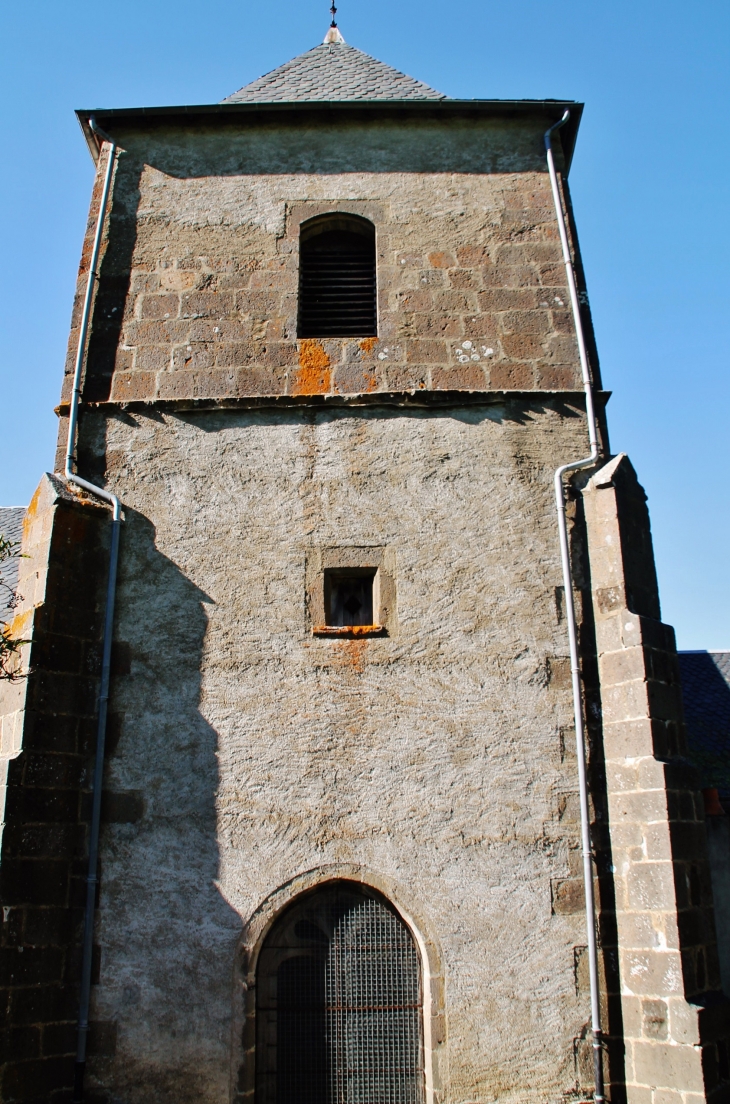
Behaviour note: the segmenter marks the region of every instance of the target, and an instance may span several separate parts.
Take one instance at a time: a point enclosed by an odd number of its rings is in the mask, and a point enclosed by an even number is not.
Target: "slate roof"
[[[689,758],[700,773],[703,787],[717,787],[725,810],[730,814],[730,652],[693,651],[678,653],[680,669]]]
[[[245,86],[221,103],[257,103],[323,101],[345,101],[444,100],[445,96],[427,85],[377,60],[344,42],[323,44],[313,48]]]
[[[18,556],[14,556],[0,564],[0,622],[9,621],[12,615],[10,611],[9,602],[17,584],[18,578],[19,561]],[[22,524],[26,511],[26,507],[0,507],[0,535],[13,542],[20,542],[22,535]]]

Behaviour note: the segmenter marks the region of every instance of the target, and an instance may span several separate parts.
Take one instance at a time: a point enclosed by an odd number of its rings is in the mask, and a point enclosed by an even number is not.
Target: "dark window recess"
[[[377,336],[375,233],[373,223],[354,216],[325,216],[302,226],[300,241],[300,264],[298,336],[302,338]]]
[[[420,964],[414,942],[406,926],[383,899],[349,883],[337,883],[309,894],[290,907],[273,927],[262,948],[257,974],[256,1104],[422,1104],[424,1095]]]
[[[326,624],[332,627],[369,626],[374,624],[374,598],[375,570],[362,569],[356,572],[325,571],[325,608]]]

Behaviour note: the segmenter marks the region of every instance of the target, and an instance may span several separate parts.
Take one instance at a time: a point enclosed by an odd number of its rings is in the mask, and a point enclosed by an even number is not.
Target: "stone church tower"
[[[627,457],[612,455],[567,182],[582,106],[571,102],[455,101],[348,46],[334,27],[323,43],[214,106],[78,112],[97,169],[61,401],[58,474],[44,476],[26,517],[16,633],[27,638],[28,676],[3,690],[3,753],[8,781],[3,844],[3,1101],[138,1104],[550,1104],[593,1097],[595,1040],[607,1099],[634,1104],[695,1104],[728,1100],[727,1004],[720,990],[701,798],[685,760],[673,630],[661,623],[645,498]],[[588,767],[598,978],[591,1032],[591,944],[581,854],[581,802],[569,639],[574,598]],[[597,459],[565,478],[571,580],[563,581],[553,473],[590,452],[591,398],[597,407]],[[560,237],[565,224],[577,283],[574,312]],[[552,190],[543,135],[550,127],[557,176]]]

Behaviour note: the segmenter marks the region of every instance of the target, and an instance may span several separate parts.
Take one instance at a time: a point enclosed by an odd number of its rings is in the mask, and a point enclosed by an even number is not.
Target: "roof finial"
[[[337,9],[335,5],[335,0],[332,0],[330,11],[332,16],[330,27],[324,39],[323,44],[345,44],[345,41],[337,26],[336,18]]]

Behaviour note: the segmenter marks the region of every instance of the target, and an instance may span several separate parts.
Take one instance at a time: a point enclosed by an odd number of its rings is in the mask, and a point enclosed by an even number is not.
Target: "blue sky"
[[[664,619],[675,625],[680,648],[730,648],[730,602],[728,452],[729,246],[727,182],[730,177],[727,107],[730,88],[730,6],[722,0],[638,0],[488,3],[430,0],[343,0],[337,16],[346,41],[453,96],[487,98],[572,98],[587,103],[570,178],[606,388],[614,391],[608,411],[612,449],[628,452],[649,495]],[[92,180],[92,165],[72,109],[213,102],[322,40],[328,21],[327,2],[308,0],[248,3],[229,0],[124,0],[40,1],[4,8],[0,101],[4,106],[0,217],[3,263],[0,269],[0,386],[3,457],[0,467],[0,505],[26,504],[44,470],[53,465],[58,400],[73,289]]]

